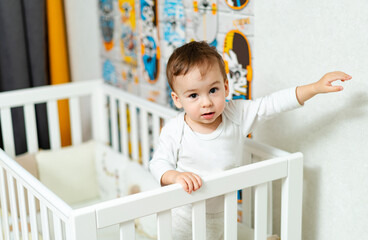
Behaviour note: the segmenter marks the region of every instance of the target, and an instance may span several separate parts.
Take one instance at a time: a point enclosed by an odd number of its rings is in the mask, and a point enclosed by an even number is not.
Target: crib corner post
[[[302,230],[301,232],[302,224],[302,202],[303,180],[303,155],[300,153],[296,153],[291,155],[288,161],[288,176],[282,180],[282,195],[281,218],[281,239],[286,240],[301,240]]]
[[[79,210],[75,210],[73,216],[71,216],[69,223],[66,229],[67,236],[66,239],[69,240],[81,240],[85,239],[92,240],[97,240],[97,227],[96,216],[95,211],[87,210],[88,211],[81,209]]]
[[[98,87],[93,93],[92,95],[91,102],[91,109],[92,119],[91,117],[92,125],[92,135],[93,139],[104,143],[108,143],[108,130],[107,116],[108,112],[107,99],[102,88]]]

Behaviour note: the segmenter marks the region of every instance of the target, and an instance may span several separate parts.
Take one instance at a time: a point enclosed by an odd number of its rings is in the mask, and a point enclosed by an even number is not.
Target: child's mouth
[[[211,119],[214,115],[216,113],[213,112],[208,113],[202,114],[202,117],[206,119]]]

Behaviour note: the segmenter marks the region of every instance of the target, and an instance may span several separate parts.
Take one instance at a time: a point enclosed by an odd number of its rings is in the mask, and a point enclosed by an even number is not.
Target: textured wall
[[[257,0],[255,7],[256,22],[255,29],[255,72],[253,86],[254,97],[261,96],[283,88],[310,83],[319,79],[327,71],[342,70],[353,76],[353,81],[342,84],[345,88],[344,92],[318,96],[307,102],[303,108],[282,115],[260,126],[253,135],[256,139],[292,152],[301,151],[304,156],[303,240],[346,239],[365,239],[368,235],[368,137],[368,67],[368,30],[368,1],[360,0],[347,1],[343,0],[317,0],[305,1],[283,0],[279,1]],[[280,184],[276,184],[276,190]]]

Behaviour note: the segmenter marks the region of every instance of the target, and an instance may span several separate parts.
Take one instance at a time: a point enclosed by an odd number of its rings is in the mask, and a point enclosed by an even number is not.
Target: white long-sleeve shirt
[[[160,140],[149,166],[151,172],[156,180],[160,183],[163,174],[170,170],[174,170],[182,172],[192,172],[202,177],[210,175],[242,165],[244,140],[247,136],[254,129],[256,125],[282,112],[294,109],[300,106],[296,97],[295,88],[275,92],[271,95],[253,100],[240,100],[227,102],[222,117],[222,122],[215,131],[209,134],[201,134],[193,131],[184,121],[184,112],[178,114],[176,118],[170,120],[163,128],[160,135]],[[213,204],[208,200],[207,208],[207,212],[219,212],[223,208],[217,199]]]

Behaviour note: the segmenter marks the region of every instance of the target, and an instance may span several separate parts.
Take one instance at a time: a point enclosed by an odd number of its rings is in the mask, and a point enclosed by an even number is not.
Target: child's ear
[[[225,97],[228,97],[229,93],[229,86],[228,81],[226,78],[224,83],[225,91]]]
[[[176,107],[180,109],[181,107],[182,109],[182,105],[177,94],[175,92],[171,92],[171,96]]]

